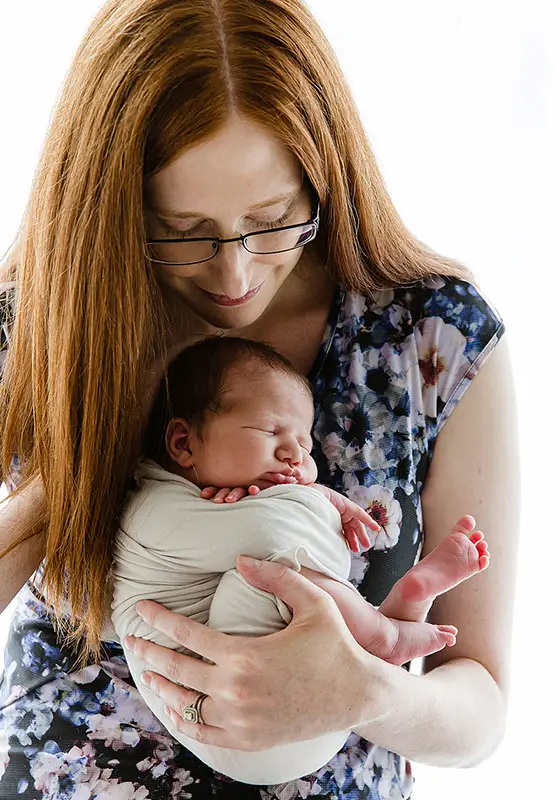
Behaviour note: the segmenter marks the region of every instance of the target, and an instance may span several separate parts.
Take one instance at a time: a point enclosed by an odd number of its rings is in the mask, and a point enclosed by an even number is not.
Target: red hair
[[[349,289],[369,293],[377,287],[397,286],[437,274],[466,277],[466,268],[429,250],[406,229],[389,198],[340,67],[322,31],[303,1],[289,0],[109,0],[96,15],[75,56],[52,119],[17,242],[4,267],[4,277],[15,279],[17,309],[0,392],[2,472],[6,477],[14,453],[19,454],[24,481],[43,480],[47,510],[44,588],[72,638],[85,637],[86,651],[97,654],[107,607],[107,592],[117,520],[148,413],[145,404],[147,377],[156,364],[165,364],[166,316],[159,286],[144,251],[143,189],[146,180],[184,150],[218,130],[234,110],[269,128],[297,158],[321,205],[321,231],[315,246],[326,268]],[[27,530],[19,542],[35,533]]]

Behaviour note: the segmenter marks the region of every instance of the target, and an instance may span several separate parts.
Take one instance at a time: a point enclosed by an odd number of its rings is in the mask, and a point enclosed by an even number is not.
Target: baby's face
[[[312,439],[310,433],[313,421],[313,404],[311,398],[294,378],[273,370],[258,369],[249,373],[235,375],[228,381],[224,399],[225,410],[218,414],[209,414],[203,428],[201,440],[193,430],[189,442],[200,487],[247,487],[254,484],[263,488],[275,482],[272,476],[276,473],[295,476],[298,483],[308,484],[316,480],[317,468],[310,454]]]

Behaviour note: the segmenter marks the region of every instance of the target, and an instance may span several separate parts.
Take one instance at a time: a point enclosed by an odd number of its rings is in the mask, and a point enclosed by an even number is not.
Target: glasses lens
[[[212,241],[192,241],[186,240],[182,241],[153,243],[149,245],[151,259],[163,263],[183,265],[193,264],[211,259],[215,254],[217,247],[216,243]]]
[[[303,246],[309,242],[315,237],[316,227],[311,224],[306,224],[289,229],[277,231],[273,230],[251,235],[245,241],[246,248],[252,253],[257,254],[272,254],[286,251],[298,248]]]

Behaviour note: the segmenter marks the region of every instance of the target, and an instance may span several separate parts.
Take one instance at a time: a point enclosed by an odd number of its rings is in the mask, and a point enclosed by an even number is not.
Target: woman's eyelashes
[[[292,212],[291,211],[274,220],[267,220],[257,221],[255,220],[251,223],[260,228],[273,229],[271,228],[281,227],[288,222],[292,216]]]
[[[171,238],[213,238],[210,232],[201,230],[207,223],[201,223],[187,230],[174,228],[169,225],[162,220],[160,223],[166,237]],[[274,220],[250,220],[248,225],[252,228],[246,232],[249,234],[260,229],[273,229],[288,224],[294,212],[291,209],[289,212]]]

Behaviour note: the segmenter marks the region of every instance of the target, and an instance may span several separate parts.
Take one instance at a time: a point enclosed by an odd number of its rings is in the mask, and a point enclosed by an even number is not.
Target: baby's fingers
[[[232,489],[228,488],[221,488],[213,498],[213,503],[234,503],[246,496],[248,493],[247,489],[243,487],[237,487]]]
[[[296,483],[298,479],[296,474],[289,475],[285,475],[281,473],[276,473],[271,475],[271,476],[276,483],[283,484],[289,484]]]
[[[248,495],[248,490],[242,487],[238,487],[233,489],[226,495],[225,500],[226,503],[232,503],[236,502],[244,497]]]
[[[370,548],[372,543],[369,535],[366,530],[364,525],[358,521],[356,524],[356,529],[357,537],[359,541],[363,548]]]
[[[371,546],[371,540],[363,524],[355,519],[353,519],[343,524],[343,529],[344,535],[350,547],[353,552],[359,552],[360,546],[364,549],[369,549]]]
[[[361,523],[375,532],[379,532],[381,529],[380,525],[364,510],[359,507],[358,506],[359,510],[356,514],[357,519],[358,518]]]
[[[354,527],[351,523],[342,524],[343,533],[349,547],[352,552],[359,552],[359,544]]]

